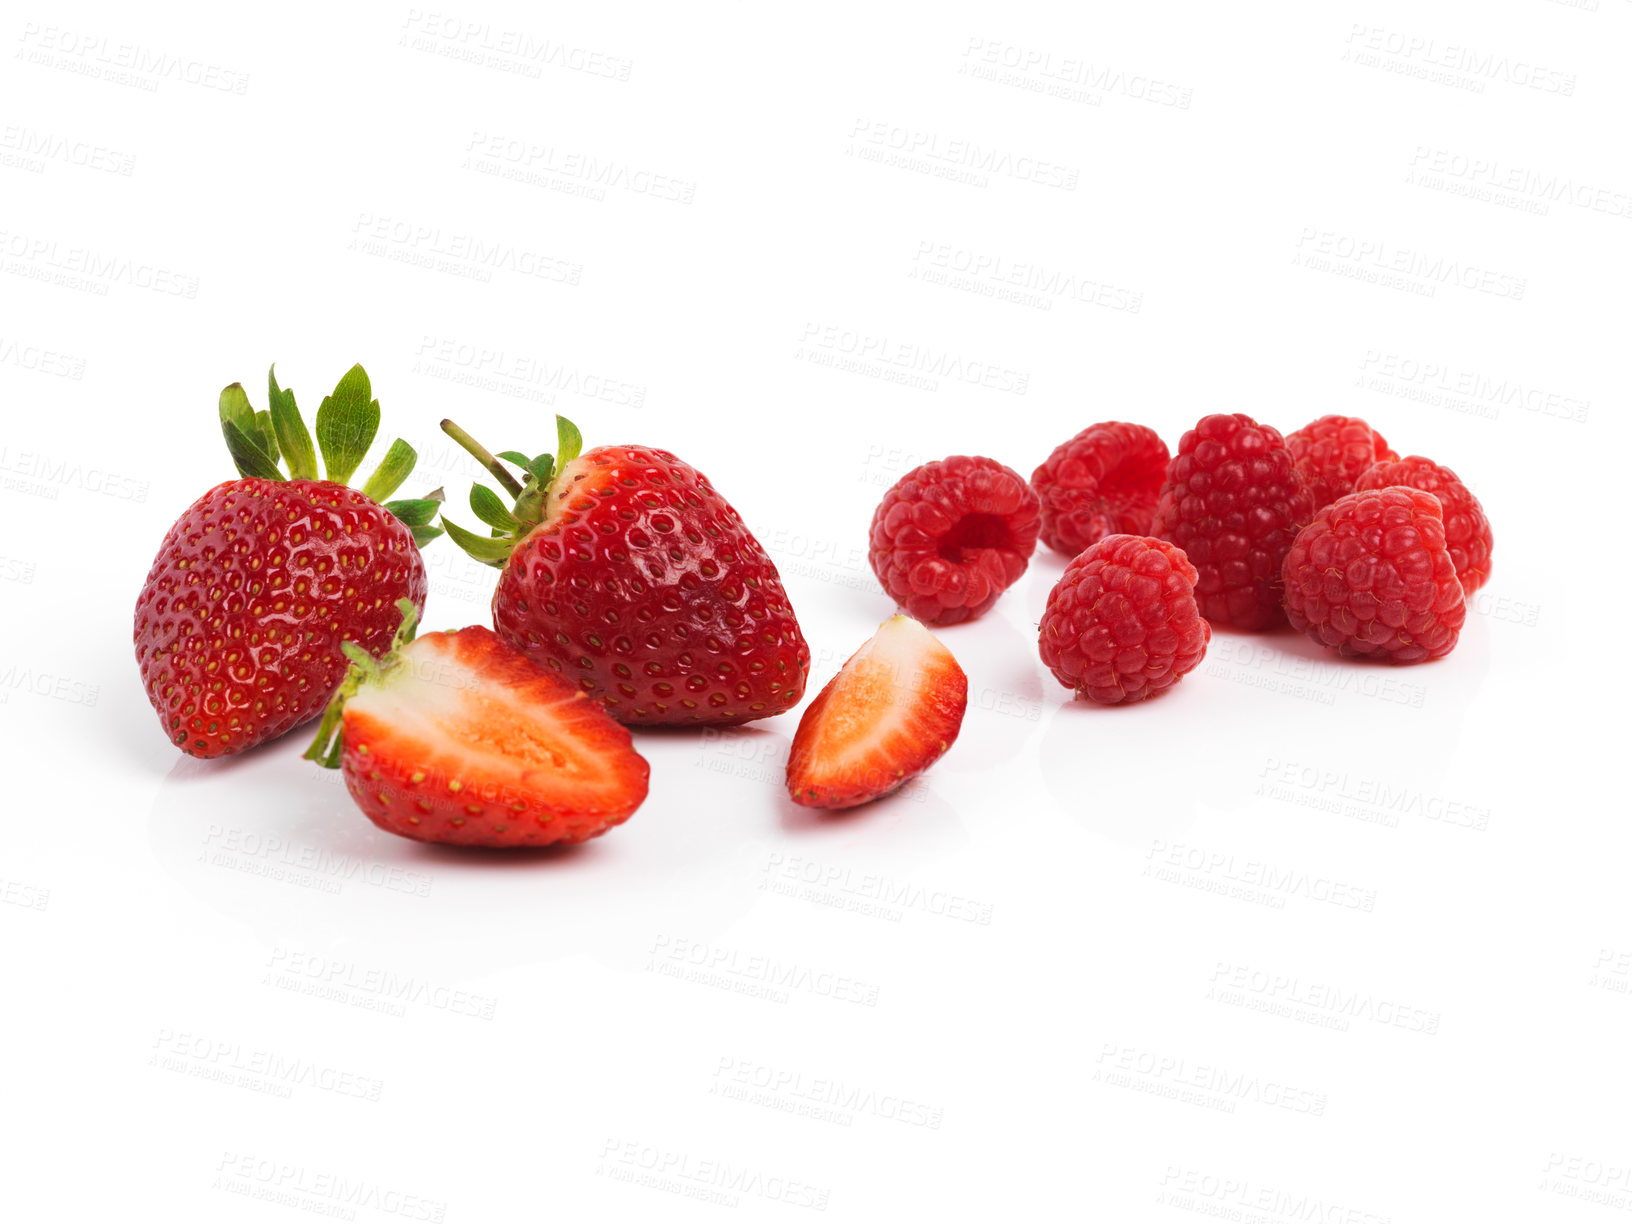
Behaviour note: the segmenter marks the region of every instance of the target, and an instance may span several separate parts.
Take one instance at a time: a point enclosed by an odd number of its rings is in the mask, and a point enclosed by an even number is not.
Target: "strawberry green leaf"
[[[256,477],[281,482],[284,477],[273,460],[260,449],[259,440],[244,433],[238,425],[231,421],[223,421],[223,431],[230,454],[240,474],[246,478]]]
[[[546,453],[536,457],[525,466],[540,487],[547,489],[554,473],[554,457]]]
[[[516,500],[513,515],[524,528],[529,530],[542,521],[548,486],[540,483],[536,478],[530,475],[521,495]],[[517,530],[516,535],[525,534]]]
[[[557,469],[563,469],[581,454],[583,443],[581,433],[573,423],[557,414],[558,440],[558,447],[555,459]]]
[[[513,536],[522,525],[494,492],[482,485],[473,484],[469,498],[471,509],[480,520],[503,534]]]
[[[338,484],[347,484],[372,444],[379,425],[380,404],[372,398],[368,376],[360,364],[352,367],[337,385],[333,393],[322,401],[316,417],[317,445],[323,456],[327,479]]]
[[[275,465],[280,459],[279,445],[274,430],[270,412],[263,411],[254,414],[257,437],[261,448],[272,460]]]
[[[498,457],[505,459],[519,467],[525,470],[529,468],[531,461],[521,452],[511,450],[499,452]]]
[[[444,516],[441,521],[449,536],[462,550],[475,559],[500,569],[506,563],[516,543],[515,539],[478,536],[458,526]]]
[[[288,464],[290,478],[297,480],[314,480],[319,477],[312,437],[297,408],[293,391],[289,389],[280,389],[276,380],[274,366],[268,370],[269,396],[271,421],[282,453]]]
[[[414,468],[418,454],[409,444],[399,438],[392,443],[383,459],[361,490],[364,495],[382,502],[398,489]]]
[[[222,389],[218,401],[218,414],[223,423],[230,421],[247,434],[254,433],[254,411],[246,392],[240,383],[236,382]]]
[[[442,529],[431,524],[444,503],[444,491],[440,487],[421,498],[397,500],[385,503],[385,508],[408,527],[417,545],[421,547],[445,533]]]
[[[280,481],[284,479],[278,468],[275,453],[267,454],[257,418],[241,385],[236,383],[224,388],[219,397],[218,410],[225,439],[233,461],[241,476]]]
[[[427,497],[419,499],[405,499],[386,502],[383,507],[405,525],[411,527],[429,526],[442,508],[442,497]]]

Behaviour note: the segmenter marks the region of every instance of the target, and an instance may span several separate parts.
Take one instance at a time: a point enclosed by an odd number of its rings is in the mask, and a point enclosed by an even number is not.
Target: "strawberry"
[[[888,620],[848,661],[804,711],[791,748],[787,770],[787,787],[795,803],[816,808],[848,808],[884,796],[927,769],[947,751],[959,734],[967,703],[967,678],[949,650],[918,621],[900,613]]]
[[[475,558],[502,569],[492,604],[495,631],[605,705],[615,719],[629,725],[735,724],[779,714],[797,704],[804,691],[810,655],[774,564],[735,511],[699,471],[667,451],[637,445],[603,446],[581,453],[581,436],[572,423],[558,417],[558,454],[531,458],[509,450],[496,458],[448,420],[442,428],[480,461],[515,499],[513,510],[481,484],[471,489],[471,510],[491,528],[491,536],[479,536],[443,519],[451,538]],[[501,460],[522,468],[525,480],[516,480]]]
[[[589,839],[626,820],[647,796],[649,768],[631,745],[630,733],[576,687],[480,626],[416,637],[417,609],[407,598],[397,605],[402,620],[389,651],[379,660],[349,640],[342,647],[352,664],[328,708],[307,758],[342,771],[348,789],[361,810],[381,829],[420,841],[493,847],[533,847]]]
[[[206,491],[170,528],[138,596],[134,619],[134,647],[147,694],[172,742],[191,756],[209,758],[239,753],[320,715],[347,668],[340,643],[349,638],[373,654],[386,650],[397,624],[396,601],[406,597],[422,608],[428,584],[418,545],[441,533],[429,524],[441,495],[380,505],[410,473],[417,455],[404,441],[396,440],[360,492],[346,486],[377,432],[380,410],[362,366],[353,366],[317,411],[316,432],[328,479],[319,481],[312,439],[293,399],[269,371],[270,410],[255,413],[243,388],[235,382],[220,394],[219,414],[227,445],[241,476]],[[288,465],[288,478],[279,468],[280,453]]]

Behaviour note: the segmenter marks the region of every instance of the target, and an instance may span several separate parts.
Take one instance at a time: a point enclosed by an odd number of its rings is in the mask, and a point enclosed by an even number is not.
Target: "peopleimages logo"
[[[711,1094],[770,1106],[788,1112],[850,1125],[855,1116],[862,1115],[930,1130],[940,1130],[944,1117],[944,1109],[890,1093],[880,1093],[837,1077],[808,1075],[801,1071],[767,1065],[751,1059],[722,1056],[717,1062]]]
[[[855,363],[860,373],[869,368],[900,373],[903,378],[915,378],[929,391],[937,388],[941,379],[1023,396],[1029,387],[1029,373],[913,343],[903,343],[887,336],[807,321],[798,343],[813,352],[806,359],[815,364],[831,364],[822,357]]]
[[[1410,163],[1410,181],[1437,186],[1481,200],[1493,200],[1506,196],[1539,204],[1563,203],[1577,208],[1623,218],[1632,218],[1632,192],[1620,191],[1589,182],[1579,182],[1567,176],[1507,164],[1498,159],[1469,156],[1455,151],[1418,145]],[[1456,191],[1449,184],[1466,184],[1465,190]]]
[[[551,144],[475,129],[466,141],[465,153],[476,159],[475,167],[482,170],[488,162],[496,176],[545,186],[551,176],[575,184],[603,199],[606,190],[616,190],[689,205],[695,198],[696,183],[658,173],[611,158],[578,151],[564,150]]]
[[[544,66],[625,83],[630,79],[632,60],[546,36],[537,36],[525,31],[493,27],[490,23],[466,20],[456,15],[410,8],[401,24],[404,33],[400,43],[415,50],[490,67],[503,67],[529,77],[539,77]]]
[[[1445,362],[1422,359],[1414,356],[1373,349],[1367,351],[1361,361],[1357,387],[1446,408],[1487,420],[1499,420],[1502,408],[1519,408],[1534,415],[1577,424],[1585,423],[1591,410],[1591,400],[1543,388],[1520,378],[1468,370]]]
[[[1447,75],[1462,78],[1483,88],[1483,82],[1494,81],[1564,97],[1574,96],[1576,75],[1542,66],[1527,59],[1510,57],[1460,44],[1356,22],[1351,27],[1346,55],[1356,56],[1357,62],[1436,80]]]
[[[189,57],[173,55],[136,44],[74,30],[30,22],[23,25],[19,58],[48,63],[84,75],[107,79],[115,83],[137,85],[149,92],[156,91],[159,82],[166,79],[238,95],[247,93],[249,75]]]
[[[1227,1104],[1231,1113],[1235,1103],[1246,1102],[1313,1117],[1323,1117],[1328,1100],[1325,1094],[1250,1073],[1235,1071],[1216,1064],[1194,1062],[1190,1059],[1106,1041],[1098,1058],[1095,1079],[1118,1087],[1138,1087],[1142,1090],[1183,1100],[1187,1091],[1201,1096],[1194,1104],[1211,1098],[1214,1105]]]
[[[70,139],[53,133],[13,124],[0,129],[0,150],[17,154],[25,168],[43,170],[46,163],[53,161],[86,169],[127,177],[133,174],[135,162],[133,155],[106,148],[88,141]],[[7,158],[0,157],[0,164],[7,164]]]
[[[1072,191],[1076,189],[1080,175],[1078,168],[1059,165],[1045,159],[1021,154],[966,138],[946,137],[936,132],[864,117],[854,120],[850,135],[851,144],[880,153],[895,154],[908,161],[903,163],[908,169],[913,158],[925,163]]]
[[[1036,78],[1040,92],[1051,93],[1071,87],[1090,93],[1116,94],[1130,99],[1187,111],[1193,100],[1193,90],[1145,74],[1124,72],[1079,56],[1065,56],[978,35],[969,37],[963,54],[966,74],[1004,81],[995,71],[1004,70],[1023,80],[1028,77]]]
[[[106,296],[112,283],[195,300],[200,289],[197,277],[85,247],[65,245],[54,240],[11,231],[0,231],[0,255],[9,260],[6,271]]]
[[[1356,279],[1373,280],[1394,276],[1420,286],[1431,295],[1432,288],[1447,285],[1510,300],[1523,300],[1528,280],[1469,263],[1395,245],[1383,240],[1306,227],[1301,230],[1296,250],[1309,267],[1327,268],[1315,260],[1335,261],[1338,267],[1348,266]]]

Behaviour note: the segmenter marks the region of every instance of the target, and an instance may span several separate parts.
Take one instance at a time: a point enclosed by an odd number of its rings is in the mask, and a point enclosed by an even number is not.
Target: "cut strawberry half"
[[[415,612],[405,600],[403,624],[389,654],[377,662],[348,642],[344,648],[353,665],[328,709],[307,758],[342,770],[350,795],[375,824],[390,832],[421,841],[496,847],[538,846],[587,840],[626,820],[647,796],[649,766],[633,749],[628,731],[585,694],[480,626],[414,637]]]
[[[897,614],[851,657],[804,711],[790,753],[786,784],[794,802],[811,807],[836,809],[856,806],[889,793],[928,768],[946,752],[959,734],[967,703],[967,678],[949,650],[916,619]]]

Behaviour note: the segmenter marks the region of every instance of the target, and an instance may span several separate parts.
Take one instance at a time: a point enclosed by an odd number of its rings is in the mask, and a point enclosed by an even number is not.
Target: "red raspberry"
[[[1160,436],[1145,426],[1120,422],[1107,422],[1090,426],[1057,447],[1032,474],[1031,484],[1041,499],[1041,537],[1051,547],[1071,557],[1107,535],[1119,533],[1142,534],[1149,531],[1170,455]]]
[[[1375,463],[1399,458],[1384,439],[1362,419],[1337,415],[1327,415],[1287,435],[1285,441],[1293,456],[1296,469],[1309,488],[1314,511],[1355,490],[1358,477]]]
[[[1026,569],[1039,533],[1039,500],[1020,474],[990,458],[956,456],[924,464],[910,472],[888,491],[871,519],[869,561],[882,586],[910,615],[927,624],[950,625],[981,616]]]
[[[1278,431],[1243,414],[1214,414],[1203,418],[1183,438],[1169,467],[1151,533],[1181,547],[1197,570],[1197,600],[1203,617],[1245,630],[1263,630],[1282,623],[1281,564],[1297,532],[1312,517],[1308,491],[1294,471],[1293,457]]]
[[[1323,509],[1298,535],[1284,562],[1286,608],[1292,625],[1341,655],[1378,658],[1393,663],[1416,663],[1441,657],[1453,650],[1466,615],[1465,596],[1447,548],[1440,501],[1432,494],[1408,487],[1388,487],[1349,494]]]
[[[1491,525],[1478,500],[1451,470],[1419,455],[1387,462],[1380,462],[1361,475],[1356,490],[1376,489],[1391,486],[1406,486],[1431,493],[1438,497],[1442,506],[1446,543],[1465,593],[1469,596],[1488,580],[1492,565],[1493,541]]]
[[[1210,625],[1199,614],[1194,592],[1197,573],[1182,550],[1169,543],[1149,537],[1120,534],[1105,537],[1072,560],[1050,594],[1039,631],[1040,656],[1056,678],[1081,698],[1107,705],[1136,702],[1164,691],[1200,663],[1211,637]]]

